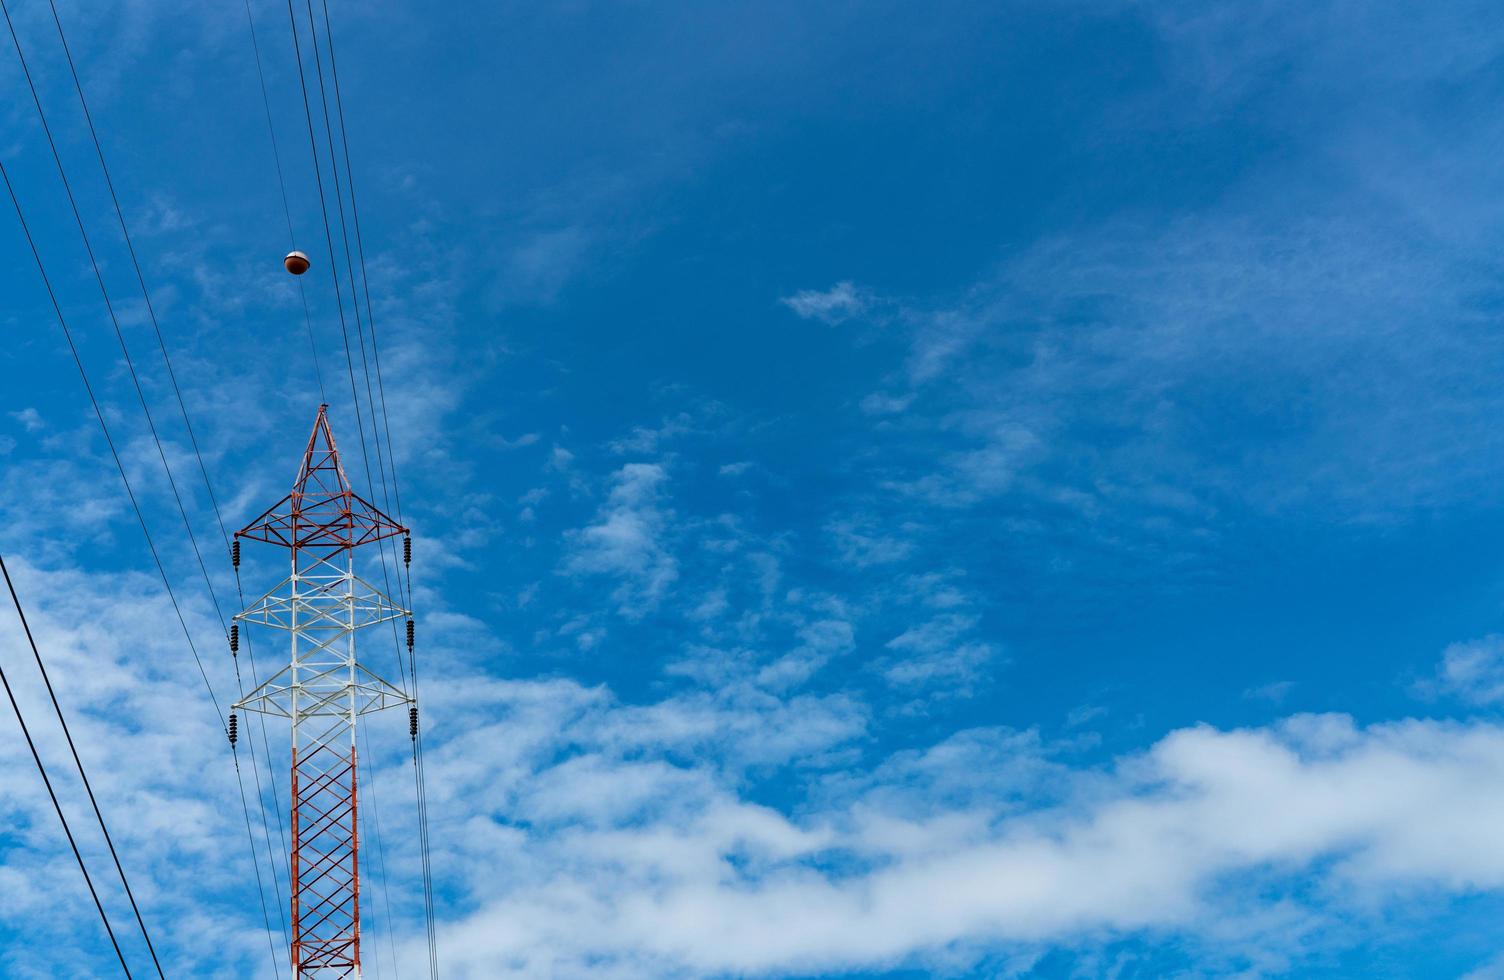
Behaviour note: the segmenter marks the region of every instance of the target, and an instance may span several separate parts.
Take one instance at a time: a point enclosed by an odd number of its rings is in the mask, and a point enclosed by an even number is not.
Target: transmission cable
[[[313,123],[313,111],[302,61],[302,45],[298,38],[298,19],[293,11],[292,0],[287,0],[287,16],[293,39],[293,51],[298,61],[298,81],[304,101],[304,114],[308,127],[308,148],[313,156],[314,173],[319,191],[319,207],[329,255],[329,271],[334,279],[334,290],[340,316],[340,333],[344,341],[344,361],[350,382],[350,399],[353,405],[367,484],[374,485],[370,468],[370,453],[365,442],[365,422],[362,418],[358,387],[355,382],[355,366],[344,309],[344,293],[334,249],[334,237],[323,185],[323,169],[319,162],[319,149]],[[370,394],[370,371],[365,366],[365,344],[349,246],[349,235],[344,224],[344,196],[341,187],[327,94],[323,85],[323,66],[320,58],[316,24],[311,3],[307,6],[308,24],[323,113],[323,121],[329,148],[329,160],[340,219],[341,240],[344,244],[344,261],[350,276],[350,294],[356,331],[361,339],[361,362],[368,394]],[[403,690],[406,695],[406,671],[403,667],[401,642],[397,638],[397,623],[393,620],[393,639],[397,646],[397,659]],[[385,543],[378,543],[382,564],[382,578],[390,595],[391,580]],[[378,440],[378,455],[381,447],[374,422],[374,405],[370,431]],[[378,851],[382,851],[382,843],[378,836]],[[388,866],[382,853],[382,868]],[[381,479],[385,486],[385,469]],[[423,909],[433,908],[426,902]]]
[[[381,430],[376,423],[377,400],[372,388],[370,362],[367,357],[360,311],[360,295],[356,287],[355,267],[350,250],[350,238],[344,215],[344,199],[339,180],[338,156],[335,151],[333,125],[328,106],[327,94],[318,57],[317,31],[310,0],[306,0],[316,65],[320,67],[318,77],[338,209],[343,247],[350,284],[364,377],[384,506],[388,512],[392,512],[392,496],[388,489],[386,457],[382,449]],[[326,28],[325,40],[328,47],[340,124],[340,142],[344,152],[346,185],[350,189],[352,214],[355,208],[354,185],[351,169],[348,140],[345,130],[332,37],[332,27],[326,3],[322,3]],[[391,585],[387,554],[387,540],[378,541],[384,585],[389,593]],[[404,693],[407,685],[396,621],[391,621],[392,632]],[[366,318],[371,328],[373,354],[375,349],[374,320],[368,285],[365,289]],[[368,483],[375,490],[362,430],[362,456]],[[411,595],[401,594],[402,578],[398,575],[399,597],[406,608],[412,609]],[[366,280],[358,224],[356,228],[357,249],[361,249],[361,277]],[[399,496],[397,509],[398,523],[402,523]],[[395,486],[395,462],[393,458],[393,482]],[[390,429],[388,423],[387,433],[390,450]],[[393,549],[392,563],[397,559]]]
[[[150,532],[95,394],[56,295],[12,184],[0,163],[0,171],[47,292],[56,317],[61,327],[95,415],[122,480],[153,559],[175,612],[213,706],[224,727],[224,716],[195,644]],[[4,0],[0,0],[0,11],[9,19]]]
[[[33,759],[46,788],[52,804],[89,891],[127,980],[132,976],[114,932],[55,791],[4,669],[0,665],[0,685],[3,685]],[[24,625],[25,621],[20,602],[12,588],[11,593],[14,605]],[[0,173],[4,173],[3,163],[0,163]],[[9,180],[6,174],[5,181],[9,188]],[[4,559],[0,558],[0,568]],[[145,934],[144,923],[141,928]],[[8,573],[6,579],[9,584]]]
[[[3,577],[39,671],[96,818],[158,974],[165,978],[148,930],[88,777],[27,619],[2,555],[0,555],[0,573]]]
[[[165,341],[137,253],[134,246],[92,116],[60,17],[54,0],[48,1],[62,47],[113,206],[156,337],[166,372],[169,379],[219,528],[227,550],[230,545],[229,537],[207,469]],[[164,468],[178,504],[179,510],[222,626],[226,626],[213,585],[206,568],[174,478],[156,431],[154,423],[117,321],[116,331],[145,413]],[[252,740],[253,772],[256,782],[258,804],[268,845],[268,859],[271,860],[269,841],[269,829],[259,771],[254,758],[255,745]],[[245,693],[240,678],[237,660],[236,673],[241,695]],[[84,239],[92,261],[93,255],[86,233]],[[252,654],[253,684],[258,683]],[[278,907],[281,908],[280,885],[277,883]],[[280,805],[277,806],[280,833]],[[105,302],[109,307],[109,296],[105,294]],[[243,606],[245,597],[241,591],[240,597]],[[237,591],[241,590],[237,573]],[[258,882],[260,877],[258,861],[257,870]],[[275,798],[275,782],[273,782],[273,793]],[[63,174],[65,186],[68,178]],[[59,159],[58,164],[61,175],[61,163]],[[101,291],[105,287],[101,279]],[[285,920],[282,931],[286,932]],[[43,116],[44,129],[47,124]]]
[[[334,149],[333,134],[315,22],[310,0],[305,0],[309,22],[310,40],[315,62],[334,188],[347,267],[351,282],[353,315],[356,323],[368,393],[370,389],[369,369],[365,365],[364,336],[345,220],[337,156]],[[306,85],[304,81],[305,108],[308,113],[309,134],[320,191],[320,199],[333,279],[339,304],[342,331],[363,462],[368,485],[374,490],[359,394],[353,369],[353,353],[349,344],[337,264],[322,184],[322,179]],[[382,540],[378,545],[387,593],[391,591],[390,578],[386,561],[386,543]],[[406,695],[406,677],[403,671],[395,622],[393,627],[403,691]],[[377,451],[380,456],[379,436],[375,427],[373,406],[373,436],[377,436]],[[303,82],[302,61],[299,53],[300,82]],[[295,18],[293,25],[295,45],[298,39]]]
[[[322,217],[345,349],[353,404],[368,479],[370,483],[369,458],[366,445],[359,395],[354,376],[352,351],[348,341],[348,328],[344,309],[343,298],[324,188],[306,75],[304,70],[296,15],[293,6],[293,0],[288,0],[287,5],[309,140],[314,167]],[[425,847],[425,910],[428,923],[431,969],[433,976],[437,977],[437,968],[433,953],[432,901],[428,897],[431,893],[427,864]],[[322,92],[322,70],[318,55],[316,33],[311,6],[308,10],[315,60]],[[338,179],[338,165],[333,153],[331,134],[331,165],[336,183]],[[325,100],[324,109],[327,132],[329,115]],[[358,302],[355,312],[358,318]],[[426,833],[419,836],[426,839]],[[422,811],[420,805],[420,825]]]
[[[123,483],[135,514],[185,637],[211,702],[223,725],[224,717],[175,595],[167,578],[165,570],[151,536],[142,511],[130,483],[75,343],[36,245],[35,241],[4,164],[0,160],[0,175],[19,221],[58,322],[61,327],[92,407]],[[4,4],[0,1],[0,11],[4,11]]]
[[[5,186],[21,224],[21,229],[26,236],[27,241],[38,271],[42,278],[42,283],[47,291],[48,299],[53,307],[53,312],[68,344],[68,348],[84,386],[90,404],[103,434],[116,470],[120,473],[120,480],[125,487],[126,496],[131,504],[131,509],[146,541],[147,548],[152,556],[152,561],[156,566],[156,572],[162,581],[162,587],[167,593],[167,597],[173,607],[173,611],[190,651],[209,696],[209,700],[220,720],[221,729],[227,730],[224,713],[220,708],[220,700],[214,692],[214,685],[209,679],[209,674],[203,665],[203,659],[199,654],[199,649],[193,638],[193,633],[190,629],[176,595],[160,555],[152,538],[152,534],[134,490],[131,486],[131,481],[125,471],[125,467],[113,437],[110,433],[110,426],[105,422],[104,413],[95,394],[87,372],[72,333],[57,297],[41,256],[36,245],[36,239],[32,235],[32,231],[24,213],[8,173],[3,172],[3,164],[0,164],[0,176],[5,177]],[[62,159],[57,152],[57,145],[51,134],[51,128],[47,124],[47,117],[42,109],[41,101],[36,90],[36,85],[26,61],[26,57],[21,49],[21,43],[15,31],[15,23],[11,19],[11,12],[4,0],[0,0],[0,14],[5,15],[6,25],[11,33],[11,40],[21,60],[21,67],[27,79],[42,125],[53,153],[53,157],[59,167],[59,175],[62,179],[69,199],[74,207],[74,215],[90,256],[90,262],[95,270],[95,276],[104,291],[104,281],[99,273],[98,262],[93,261],[93,252],[89,245],[86,232],[83,227],[83,219],[78,211],[78,207],[68,181],[68,175],[62,167]],[[257,861],[254,840],[251,844],[251,853],[253,861]],[[110,305],[107,294],[105,296],[105,304]],[[113,307],[110,311],[111,319],[114,319]],[[161,455],[161,443],[158,442],[158,451]],[[244,803],[244,788],[242,788],[242,803]],[[116,323],[116,330],[119,335],[119,323]],[[179,507],[182,511],[182,504],[179,497]],[[168,479],[171,479],[170,469],[168,469]],[[200,567],[203,567],[202,558],[200,558]],[[139,395],[141,386],[137,386]],[[223,622],[223,613],[221,613],[221,622]],[[207,578],[209,572],[204,570]],[[134,367],[131,374],[134,376]],[[163,462],[165,467],[165,454]]]
[[[346,131],[332,29],[327,0],[321,0],[326,26],[326,39],[329,50],[337,113],[346,167],[346,182],[348,186],[363,290],[366,302],[367,324],[370,330],[372,353],[376,371],[378,392],[386,439],[398,520],[402,523],[402,509],[399,486],[397,482],[395,454],[386,404],[373,305],[371,300],[353,170],[350,161],[349,141]]]
[[[280,156],[280,151],[271,109],[250,0],[245,0],[245,10],[272,151],[279,189],[288,231],[290,249],[296,250],[296,241]],[[306,293],[302,280],[298,279],[297,283],[302,303],[315,373],[323,404],[328,402],[324,386]]]
[[[348,138],[345,124],[331,21],[327,0],[320,0],[324,16],[340,135],[345,157],[346,182],[349,187],[368,323],[371,329],[372,351],[376,366],[381,409],[399,521],[403,521],[395,457],[380,365],[373,305],[371,301]],[[438,970],[431,865],[428,838],[426,790],[422,751],[421,733],[414,732],[414,761],[423,865],[426,922],[431,974],[437,978]],[[362,335],[361,350],[371,411],[384,499],[389,509],[392,501],[386,497],[386,468],[382,461],[381,434],[376,428],[376,401],[370,394],[370,376],[365,357],[364,341]],[[414,699],[419,695],[415,658],[409,649],[409,672],[412,678]],[[405,601],[412,608],[411,572],[408,566]],[[325,102],[326,129],[330,132],[330,152],[333,159],[332,128],[328,126],[327,100]],[[316,35],[312,21],[311,0],[305,0],[309,5],[310,29]],[[360,331],[359,304],[356,300],[357,331]],[[337,161],[331,159],[337,185],[338,179]],[[354,291],[354,269],[350,268],[352,295]],[[349,268],[348,236],[346,236],[346,260]],[[341,195],[341,223],[343,232],[343,199]],[[323,98],[323,79],[320,71],[320,91]],[[384,548],[382,554],[384,575],[386,566]],[[317,57],[317,40],[315,35],[314,44]]]
[[[431,975],[436,978],[438,973],[430,849],[428,836],[426,802],[426,786],[421,749],[421,739],[419,733],[413,733],[415,790],[418,798],[420,839],[423,873],[425,919]],[[344,229],[343,196],[339,188],[338,160],[333,148],[333,130],[329,112],[317,40],[317,31],[310,0],[305,0],[325,121],[336,193],[339,197],[339,213],[345,245],[347,267],[350,271],[352,294],[358,333],[361,329],[358,296],[355,292],[354,273],[348,250],[348,234]],[[375,405],[372,397],[372,425],[377,444],[378,462],[380,466],[380,434],[375,425]],[[362,450],[369,482],[369,456],[366,452],[363,423],[360,423]],[[415,699],[417,694],[415,665],[410,648],[409,659],[409,672],[413,675]],[[355,391],[352,363],[350,367],[352,390],[356,405],[358,424],[360,419],[358,395]],[[326,208],[324,212],[326,235],[330,241],[331,261],[334,255]],[[309,116],[310,143],[315,143],[310,111]],[[348,175],[348,142],[342,129],[342,141],[345,145]],[[384,576],[386,573],[386,554],[384,548],[381,552]],[[347,364],[352,360],[346,333]],[[381,479],[385,493],[385,468],[382,467]],[[367,366],[366,378],[369,397],[370,380]],[[365,364],[363,336],[361,346],[363,365]],[[334,68],[332,42],[331,44],[331,70]],[[325,4],[326,28],[330,27]],[[367,292],[367,311],[370,312],[369,294]],[[304,83],[305,109],[308,102]],[[294,18],[294,38],[296,44],[296,26]],[[410,566],[408,597],[410,602]],[[336,271],[335,282],[338,290],[338,276]],[[317,160],[316,146],[313,151]],[[401,660],[399,643],[399,665]],[[386,585],[390,589],[389,578]],[[303,77],[300,69],[300,82]]]

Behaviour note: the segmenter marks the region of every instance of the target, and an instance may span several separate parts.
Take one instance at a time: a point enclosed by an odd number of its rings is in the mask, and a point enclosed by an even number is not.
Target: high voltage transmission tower
[[[236,740],[236,711],[252,711],[288,719],[291,727],[291,966],[295,980],[361,977],[360,896],[356,738],[358,717],[385,708],[408,706],[411,732],[416,740],[417,712],[415,699],[360,664],[356,652],[356,631],[404,617],[409,651],[413,644],[412,614],[355,573],[355,549],[393,536],[404,536],[404,561],[411,559],[409,531],[353,491],[346,477],[327,418],[327,405],[320,406],[292,492],[235,535],[232,560],[239,565],[241,538],[288,548],[291,572],[276,587],[233,618],[231,649],[237,651],[241,623],[286,631],[290,642],[290,663],[232,707],[229,738]]]

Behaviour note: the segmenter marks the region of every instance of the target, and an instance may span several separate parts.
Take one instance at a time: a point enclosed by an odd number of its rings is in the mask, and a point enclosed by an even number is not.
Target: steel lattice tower
[[[291,726],[291,965],[294,978],[360,978],[360,893],[356,737],[358,716],[386,708],[415,705],[413,699],[357,662],[356,631],[411,614],[355,573],[354,549],[409,531],[351,490],[327,418],[327,405],[321,405],[292,492],[235,535],[234,559],[238,565],[240,539],[260,541],[289,549],[290,576],[235,617],[232,646],[238,646],[238,624],[255,624],[289,633],[290,663],[232,707],[289,719]],[[410,618],[407,645],[413,644]]]

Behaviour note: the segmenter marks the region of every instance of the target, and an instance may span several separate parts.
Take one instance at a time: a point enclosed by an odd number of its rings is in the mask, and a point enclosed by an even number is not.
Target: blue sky
[[[578,3],[332,7],[402,497],[413,529],[440,956],[447,977],[1504,977],[1497,932],[1504,859],[1494,816],[1504,805],[1504,675],[1500,292],[1502,13],[1479,3]],[[13,217],[0,237],[0,534],[159,945],[176,975],[274,976],[229,756]],[[278,266],[287,238],[243,8],[136,1],[104,10],[59,6],[226,520],[239,527],[287,491],[319,398],[297,286]],[[222,701],[235,686],[231,664],[10,48],[0,54],[0,146]],[[0,972],[15,977],[110,976],[112,957],[10,718],[0,721]],[[234,586],[44,3],[17,0],[12,12],[221,598]],[[421,975],[425,963],[413,796],[402,717],[367,726],[383,853],[368,855],[367,976]],[[297,241],[316,261],[305,283],[335,434],[364,481],[284,9],[254,3]],[[69,768],[9,614],[0,614],[0,649],[56,774]],[[274,583],[274,555],[247,554],[246,588]],[[85,834],[90,865],[108,882],[101,844]],[[365,657],[389,672],[392,650],[373,640]]]

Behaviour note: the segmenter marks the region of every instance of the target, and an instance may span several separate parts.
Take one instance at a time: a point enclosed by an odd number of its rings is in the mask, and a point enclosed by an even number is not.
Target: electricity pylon
[[[291,963],[294,980],[361,977],[360,896],[356,738],[357,719],[363,714],[406,705],[416,726],[415,700],[357,662],[355,637],[358,630],[406,617],[409,649],[413,638],[411,613],[355,574],[354,549],[410,532],[350,489],[327,418],[327,405],[321,405],[292,492],[235,535],[233,558],[238,566],[241,538],[288,548],[291,565],[290,575],[233,619],[231,649],[237,648],[240,623],[287,631],[290,639],[290,663],[232,707],[288,719],[291,726]],[[410,559],[410,541],[404,540],[404,557]]]

